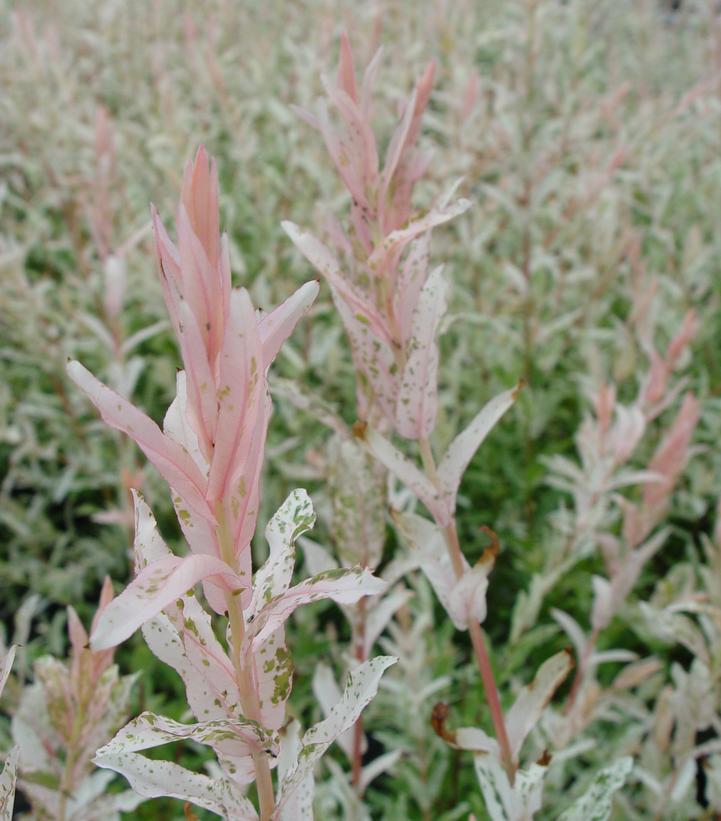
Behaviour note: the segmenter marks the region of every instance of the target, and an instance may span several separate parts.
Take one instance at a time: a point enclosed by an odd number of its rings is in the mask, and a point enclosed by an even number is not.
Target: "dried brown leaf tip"
[[[517,399],[521,392],[523,390],[527,387],[528,383],[525,379],[521,378],[518,382],[515,388],[513,393],[513,397],[514,401]]]
[[[544,749],[542,754],[536,762],[540,766],[547,767],[551,763],[552,757],[548,749]]]
[[[500,552],[500,540],[497,534],[489,526],[483,525],[478,529],[490,539],[490,544],[486,547],[477,564],[479,565],[494,564],[496,559]]]
[[[199,821],[199,817],[194,813],[191,804],[188,802],[186,802],[183,807],[184,815],[186,821]]]
[[[449,730],[446,726],[446,722],[449,716],[450,712],[448,704],[444,702],[439,702],[434,705],[431,716],[431,725],[436,734],[441,738],[450,744],[456,745],[456,732]]]

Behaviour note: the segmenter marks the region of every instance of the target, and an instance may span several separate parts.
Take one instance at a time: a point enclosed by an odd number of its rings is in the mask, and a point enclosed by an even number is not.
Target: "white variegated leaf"
[[[633,759],[629,756],[617,760],[597,773],[583,794],[564,812],[559,817],[559,821],[606,821],[611,815],[613,796],[624,784],[633,767]]]
[[[435,426],[438,398],[437,374],[439,353],[436,336],[441,319],[447,307],[447,285],[440,266],[431,273],[421,291],[414,314],[410,337],[406,342],[406,361],[400,382],[396,408],[396,429],[401,436],[411,439],[420,439],[429,437]]]
[[[475,453],[494,426],[513,404],[519,393],[519,386],[495,396],[485,405],[467,427],[464,431],[457,435],[448,448],[439,465],[438,474],[445,491],[449,496],[454,498],[460,484],[463,474]]]
[[[254,619],[265,604],[275,597],[284,594],[290,585],[292,575],[295,564],[295,542],[305,532],[311,529],[315,522],[315,516],[311,500],[305,490],[299,489],[292,492],[267,525],[265,534],[269,547],[268,559],[255,575],[249,615]]]
[[[279,806],[284,806],[305,783],[315,764],[331,744],[344,732],[353,726],[363,710],[376,694],[381,677],[386,669],[398,660],[392,656],[380,656],[362,664],[349,674],[347,683],[341,699],[331,710],[327,718],[310,728],[303,736],[294,765],[289,768],[281,782],[279,792]]]
[[[542,803],[543,783],[547,768],[533,763],[528,769],[521,769],[516,772],[514,784],[510,784],[507,773],[497,757],[491,754],[480,753],[474,756],[474,761],[476,772],[491,821],[530,821],[541,808]]]
[[[354,603],[364,596],[376,595],[386,590],[386,583],[362,567],[329,570],[312,577],[290,588],[283,594],[274,597],[265,604],[249,627],[248,636],[255,650],[275,631],[281,627],[294,611],[301,605],[328,598],[340,604],[349,604]]]
[[[19,754],[19,747],[16,746],[12,748],[5,761],[4,768],[0,777],[0,821],[12,821],[17,775],[17,769]]]

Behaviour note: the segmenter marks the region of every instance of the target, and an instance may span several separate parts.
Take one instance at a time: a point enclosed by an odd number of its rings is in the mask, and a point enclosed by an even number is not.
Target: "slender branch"
[[[362,782],[362,774],[363,752],[362,748],[363,740],[363,718],[362,713],[355,722],[353,734],[352,763],[352,783],[358,797],[362,798],[363,793]],[[357,622],[353,630],[353,638],[355,650],[355,658],[361,664],[366,660],[364,647],[365,641],[366,599],[362,598],[359,602],[357,610]]]
[[[515,766],[494,675],[484,640],[483,633],[480,623],[474,620],[469,620],[469,632],[476,660],[491,713],[495,734],[499,745],[504,766],[512,783],[515,775]],[[459,543],[455,519],[442,529],[448,552],[457,578],[461,578],[464,572],[463,555]],[[419,447],[425,471],[431,481],[437,486],[440,485],[430,442],[425,437],[419,441]]]
[[[243,662],[243,645],[245,637],[245,620],[239,596],[226,592],[226,597],[232,645],[232,660],[238,686],[241,708],[246,718],[261,723],[260,707],[253,683],[253,670]],[[256,774],[256,783],[261,821],[271,821],[275,808],[275,799],[272,778],[267,757],[263,752],[256,752],[252,755]],[[231,566],[235,567],[235,557],[222,506],[219,502],[216,507],[216,515],[219,523],[218,536],[222,558]]]

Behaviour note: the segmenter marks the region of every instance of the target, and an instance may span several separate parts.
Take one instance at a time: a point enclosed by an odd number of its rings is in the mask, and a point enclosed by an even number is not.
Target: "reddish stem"
[[[362,798],[363,791],[361,782],[362,774],[363,752],[362,748],[363,738],[363,718],[362,713],[355,722],[353,736],[352,759],[352,784],[359,798]],[[365,639],[366,599],[362,598],[358,603],[357,620],[354,626],[354,654],[357,661],[362,664],[365,660]]]
[[[491,713],[495,734],[500,748],[502,761],[512,784],[515,776],[515,767],[498,691],[480,623],[470,619],[469,624],[469,631],[477,664],[480,674]],[[455,519],[443,531],[456,575],[460,578],[463,573],[464,568]]]

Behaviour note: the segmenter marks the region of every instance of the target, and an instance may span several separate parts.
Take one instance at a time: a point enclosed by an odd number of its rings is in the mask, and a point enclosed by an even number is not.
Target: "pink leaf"
[[[368,267],[379,276],[388,271],[394,269],[400,256],[407,245],[415,238],[437,226],[449,221],[467,210],[471,204],[469,200],[459,199],[455,204],[431,209],[426,215],[412,222],[404,228],[398,229],[389,234],[376,249],[368,260]]]
[[[341,272],[339,263],[332,253],[318,240],[308,232],[303,231],[292,222],[284,221],[282,226],[292,241],[308,260],[330,283],[355,317],[370,327],[377,336],[388,344],[392,344],[383,319],[379,313]]]
[[[431,273],[421,292],[413,319],[412,335],[406,342],[406,363],[401,379],[396,408],[396,428],[401,436],[411,439],[428,438],[435,425],[438,398],[437,375],[439,354],[436,336],[439,324],[447,306],[447,284],[439,267]]]
[[[254,308],[246,289],[240,289],[232,294],[230,312],[219,363],[217,436],[209,474],[207,496],[212,502],[227,497],[229,490],[227,486],[243,429],[253,422],[252,416],[257,413],[262,364],[257,322]]]
[[[358,100],[353,57],[349,39],[347,33],[343,32],[340,39],[340,52],[338,74],[338,85],[353,101],[357,102]]]
[[[317,281],[310,281],[305,284],[279,306],[269,313],[261,317],[259,321],[259,332],[263,353],[264,369],[268,368],[275,358],[281,346],[293,331],[298,321],[308,311],[318,294],[319,286]]]
[[[103,611],[91,637],[91,648],[97,651],[117,645],[129,637],[138,628],[184,594],[200,581],[209,578],[233,595],[241,591],[243,583],[234,570],[219,558],[207,555],[192,555],[184,558],[172,556],[149,563],[118,597],[113,600]]]
[[[178,492],[197,513],[212,522],[213,517],[203,492],[205,482],[193,460],[177,443],[165,436],[151,419],[125,399],[104,385],[77,361],[71,361],[67,367],[69,376],[83,390],[98,409],[107,424],[129,435],[139,446],[172,488]]]

